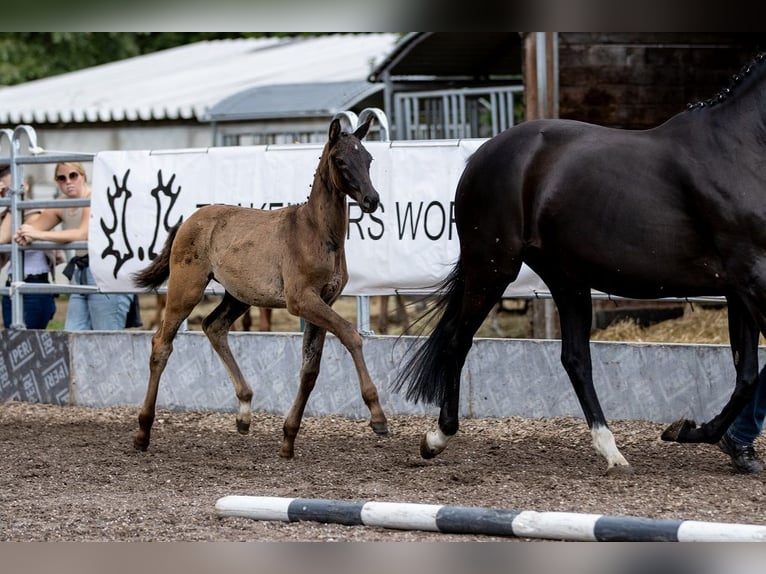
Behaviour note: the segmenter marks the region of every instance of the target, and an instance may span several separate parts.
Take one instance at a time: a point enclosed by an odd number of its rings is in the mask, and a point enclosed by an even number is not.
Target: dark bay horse
[[[631,470],[608,427],[593,384],[590,345],[592,289],[628,298],[653,299],[668,297],[725,296],[728,306],[730,340],[737,380],[731,397],[718,415],[701,425],[683,418],[666,429],[661,438],[684,443],[716,443],[756,390],[758,371],[757,348],[759,332],[766,333],[766,65],[762,54],[733,78],[732,85],[709,100],[695,104],[653,129],[634,131],[608,128],[565,119],[524,122],[488,140],[469,159],[455,191],[455,216],[460,245],[459,259],[439,290],[436,327],[421,346],[413,345],[394,384],[396,391],[407,385],[407,398],[440,406],[438,429],[424,434],[420,454],[427,459],[439,454],[459,429],[458,411],[461,371],[476,331],[525,262],[546,282],[561,316],[561,362],[570,379],[592,435],[594,448],[608,461],[607,474]]]
[[[305,320],[299,390],[284,423],[280,457],[291,458],[305,407],[317,379],[327,330],[336,335],[351,355],[358,374],[362,397],[371,414],[370,426],[377,435],[387,435],[387,422],[362,354],[362,339],[354,326],[336,313],[331,306],[340,295],[348,279],[344,247],[347,227],[347,196],[356,201],[365,213],[373,213],[379,206],[379,196],[372,184],[369,173],[372,157],[360,141],[368,132],[372,119],[371,115],[354,133],[342,133],[339,120],[332,121],[307,202],[272,211],[221,205],[203,206],[183,222],[171,229],[161,254],[146,268],[133,276],[134,283],[141,288],[156,289],[167,280],[167,301],[163,319],[152,339],[149,382],[145,399],[139,415],[139,428],[133,444],[142,451],[148,448],[160,378],[172,350],[172,342],[180,326],[201,299],[209,282],[216,279],[226,290],[221,302],[203,321],[202,328],[225,366],[234,386],[239,405],[236,421],[238,431],[243,434],[249,432],[253,391],[236,363],[228,343],[228,333],[233,323],[252,306],[286,309]]]

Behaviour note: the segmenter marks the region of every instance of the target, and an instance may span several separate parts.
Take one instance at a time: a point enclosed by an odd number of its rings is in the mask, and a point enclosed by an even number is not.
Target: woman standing
[[[41,293],[27,293],[22,296],[23,321],[26,329],[46,329],[56,310],[54,295]],[[35,283],[46,284],[50,283],[49,277],[55,264],[54,253],[37,250],[26,250],[23,255],[23,281],[27,283]],[[10,208],[5,208],[0,213],[0,244],[6,244],[11,242],[11,219]],[[10,187],[11,181],[10,165],[0,165],[0,197],[5,197]],[[2,295],[2,310],[3,324],[6,329],[12,325],[12,305],[10,296]],[[40,210],[25,210],[23,215],[24,221],[30,223],[40,215]],[[13,281],[9,265],[8,276],[5,286],[10,286]],[[3,260],[8,258],[3,254]]]
[[[126,325],[126,319],[132,300],[131,295],[112,293],[107,294],[95,293],[72,293],[69,298],[64,329],[69,331],[92,330],[123,330]],[[60,207],[44,209],[34,221],[20,225],[14,239],[20,244],[26,245],[36,241],[48,241],[62,243],[87,240],[90,211],[90,207]],[[62,199],[83,199],[92,196],[84,167],[78,162],[63,162],[56,165],[54,178]],[[77,250],[64,271],[72,284],[83,285],[96,285],[95,281],[89,266],[87,250]],[[53,229],[61,223],[61,229]]]

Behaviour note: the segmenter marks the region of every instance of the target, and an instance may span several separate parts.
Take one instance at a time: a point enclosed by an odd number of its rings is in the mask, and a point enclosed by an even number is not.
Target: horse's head
[[[371,116],[352,133],[342,132],[340,122],[337,118],[332,120],[329,131],[329,140],[327,145],[329,178],[333,185],[358,203],[363,212],[372,213],[378,208],[380,198],[370,179],[369,171],[372,160],[372,156],[360,142],[366,136],[373,118]]]

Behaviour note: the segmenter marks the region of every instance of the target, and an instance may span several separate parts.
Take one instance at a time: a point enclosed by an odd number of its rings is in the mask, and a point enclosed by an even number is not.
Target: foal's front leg
[[[362,397],[371,414],[370,425],[374,432],[379,435],[386,435],[388,431],[387,421],[379,400],[378,392],[369,374],[362,352],[362,338],[354,326],[339,315],[313,291],[302,292],[302,298],[300,302],[296,299],[287,300],[287,308],[290,313],[303,317],[306,321],[334,334],[341,342],[351,355],[358,375]]]
[[[286,417],[283,427],[283,439],[279,454],[283,458],[294,458],[294,442],[300,428],[303,415],[307,402],[316,382],[319,373],[322,354],[327,331],[310,323],[306,323],[303,337],[302,358],[302,363],[299,388],[292,406]]]

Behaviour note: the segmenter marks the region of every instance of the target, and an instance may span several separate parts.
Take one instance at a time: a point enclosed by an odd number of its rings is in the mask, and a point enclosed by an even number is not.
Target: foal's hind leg
[[[201,278],[196,285],[189,279],[183,286],[175,285],[171,276],[168,286],[167,302],[163,318],[152,339],[152,348],[150,356],[150,375],[144,402],[138,416],[139,429],[134,439],[134,445],[136,449],[144,451],[149,447],[151,430],[155,416],[155,412],[159,383],[162,373],[173,350],[173,340],[180,326],[201,299],[207,282],[207,278]]]
[[[303,415],[307,402],[316,382],[319,373],[321,360],[327,331],[307,322],[304,330],[302,350],[302,364],[299,388],[292,406],[284,421],[283,430],[283,439],[279,454],[283,458],[294,458],[294,442],[300,428]]]
[[[354,326],[339,315],[313,290],[304,290],[299,298],[290,299],[286,302],[289,313],[303,317],[306,321],[334,334],[341,342],[351,355],[358,375],[362,397],[371,414],[370,425],[374,432],[379,435],[387,435],[387,421],[379,400],[378,392],[369,374],[362,351],[362,338]]]
[[[575,289],[565,293],[558,289],[551,289],[559,311],[561,328],[561,361],[570,379],[592,435],[593,447],[608,461],[607,474],[611,475],[631,471],[629,464],[618,449],[612,433],[608,427],[593,384],[590,345],[590,333],[592,322],[592,304],[589,289]]]
[[[228,341],[228,334],[233,324],[251,306],[233,297],[230,293],[226,292],[220,304],[203,320],[202,327],[212,346],[221,359],[233,384],[239,403],[239,409],[236,419],[237,430],[241,434],[248,434],[251,422],[251,403],[253,395],[252,389],[245,379],[231,351]]]

